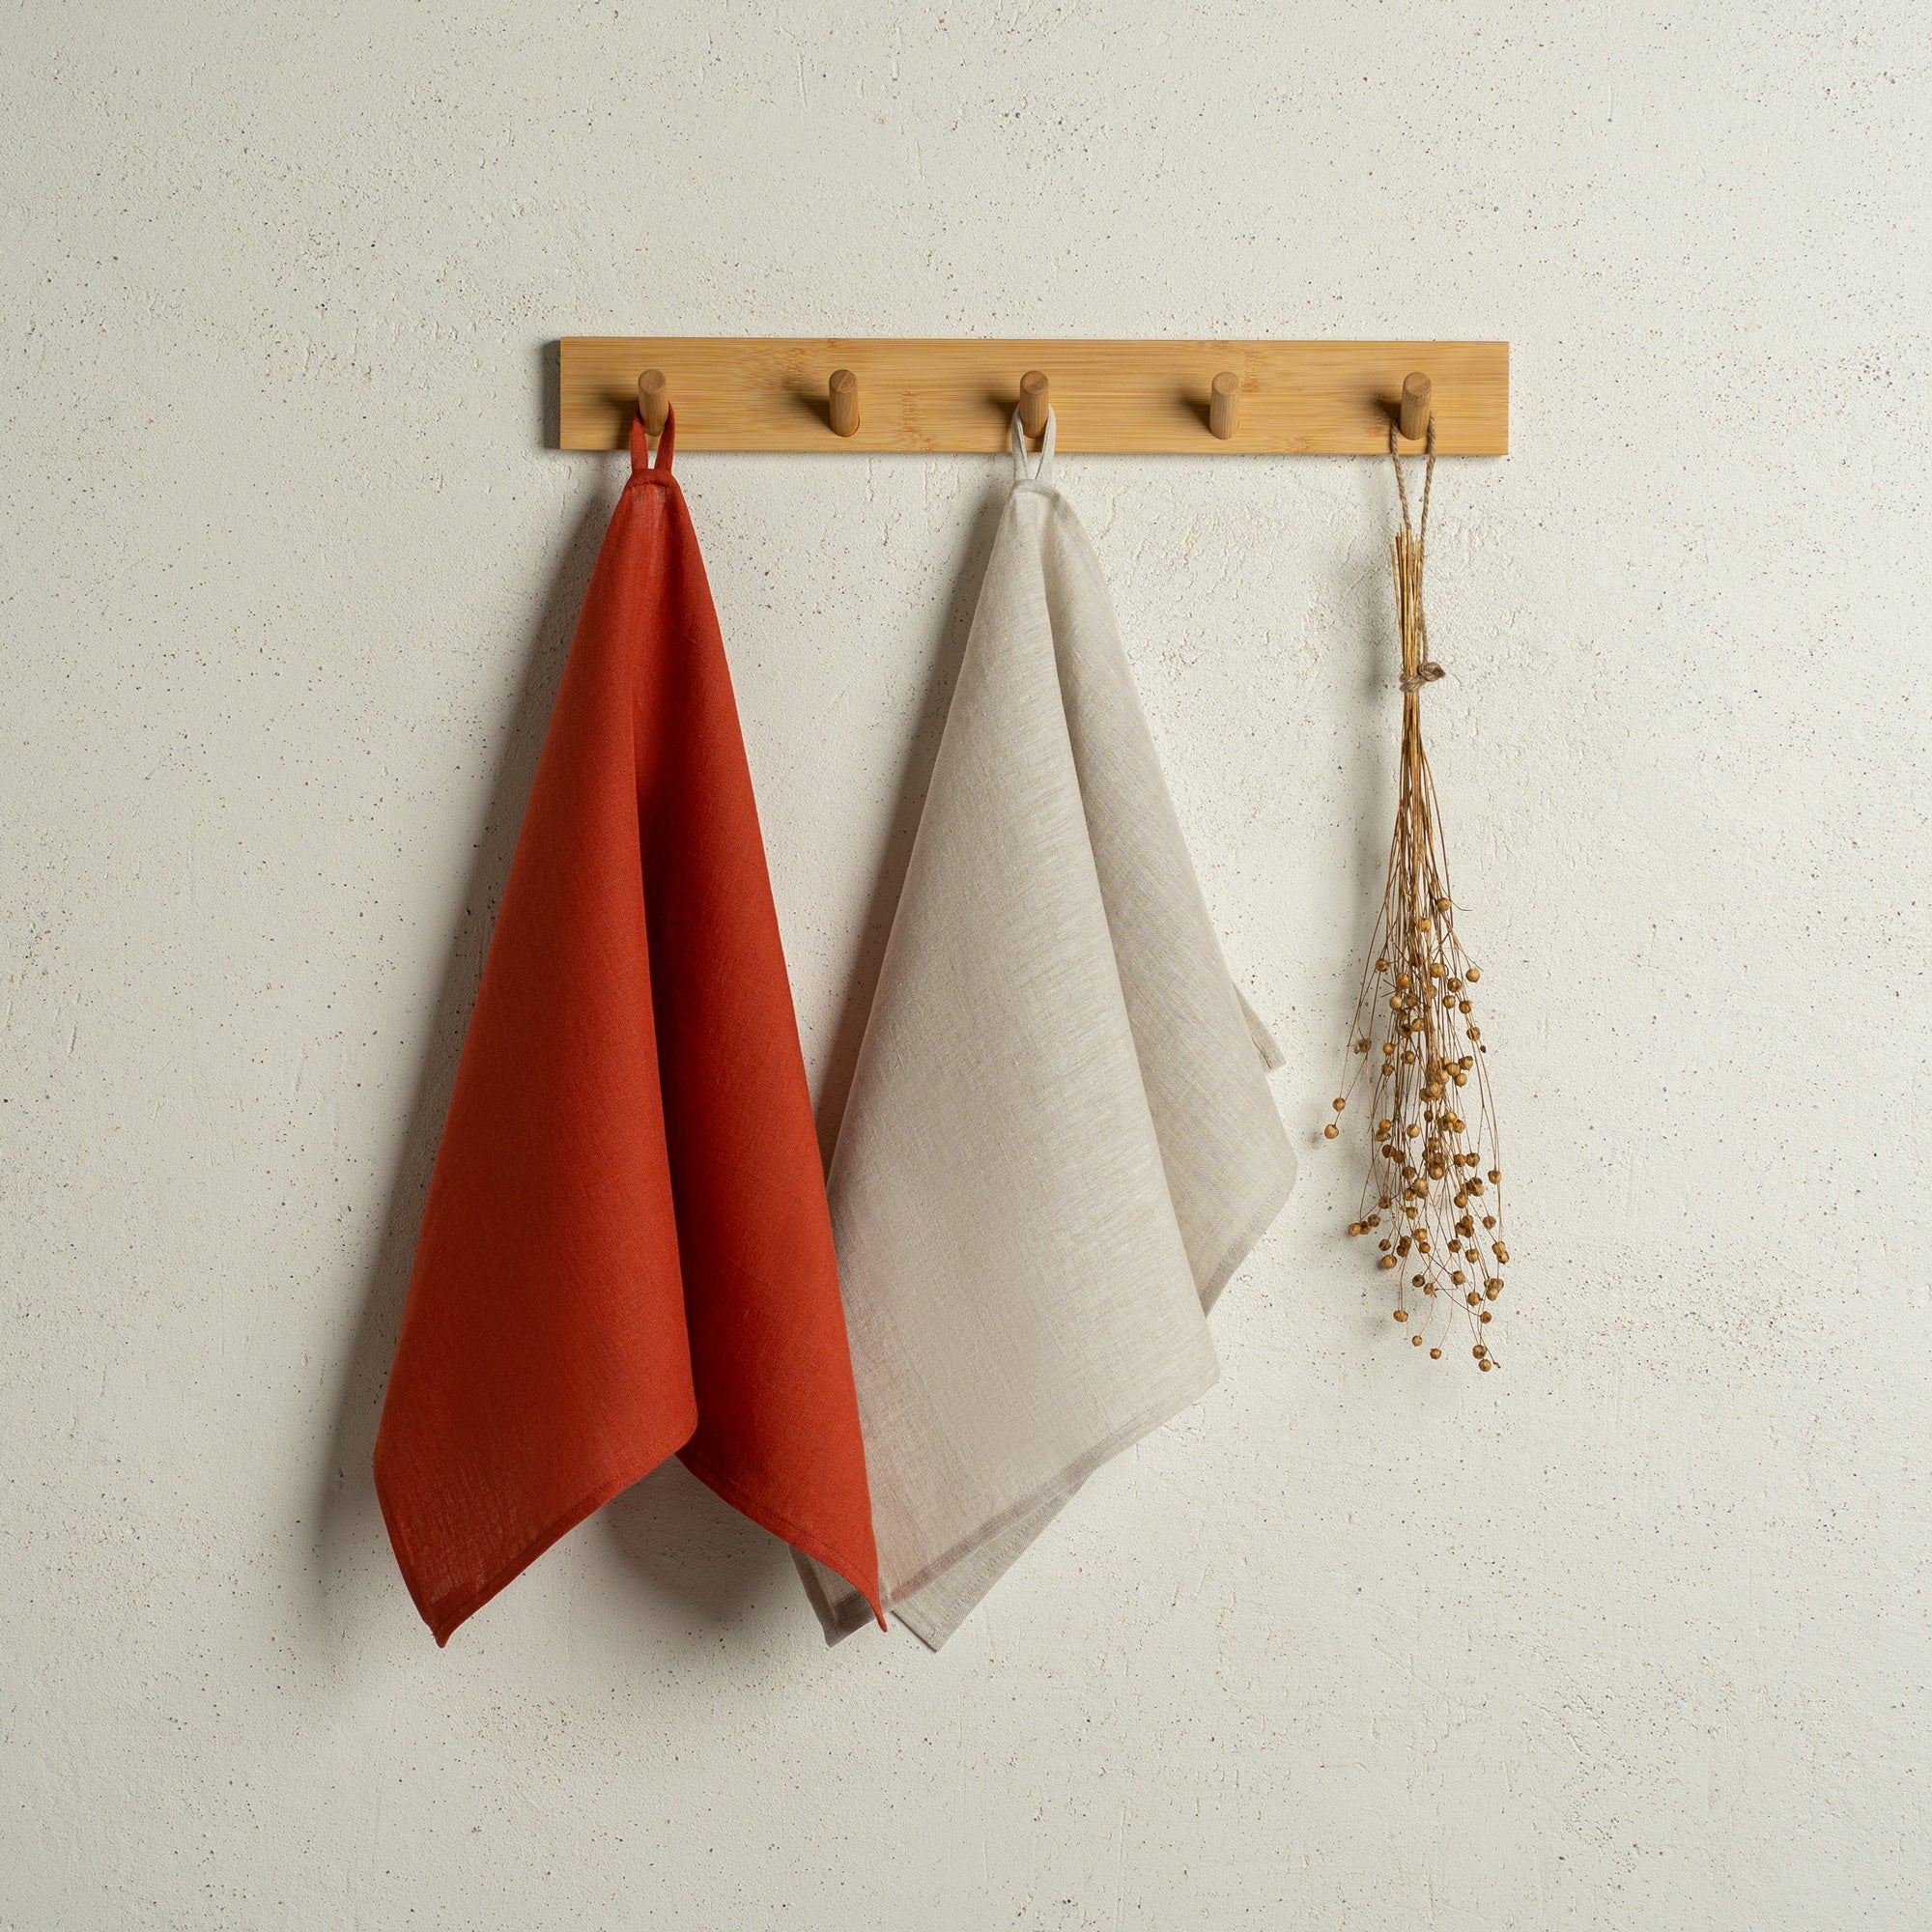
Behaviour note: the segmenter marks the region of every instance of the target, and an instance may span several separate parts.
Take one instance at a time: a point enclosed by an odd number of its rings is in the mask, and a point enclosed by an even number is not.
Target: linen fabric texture
[[[463,1052],[431,1187],[375,1453],[376,1485],[399,1567],[439,1643],[567,1530],[672,1454],[735,1508],[838,1574],[842,1592],[876,1601],[876,1563],[862,1441],[815,1132],[737,710],[698,547],[672,466],[675,421],[667,421],[655,469],[635,430],[632,470],[594,568],[535,779]]]
[[[1092,544],[1052,479],[1053,417],[1035,470],[1014,419],[1015,484],[993,545],[835,1150],[828,1186],[872,1493],[881,1597],[871,1601],[819,1565],[799,1564],[830,1641],[858,1627],[882,1601],[932,1648],[942,1644],[1095,1468],[1200,1396],[1218,1376],[1206,1312],[1288,1196],[1295,1166],[1264,1076],[1280,1057],[1230,977],[1163,782]]]

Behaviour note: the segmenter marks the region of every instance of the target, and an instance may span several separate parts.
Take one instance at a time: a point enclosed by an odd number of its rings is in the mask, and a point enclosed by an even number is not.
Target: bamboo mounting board
[[[624,446],[636,412],[638,377],[652,366],[666,373],[680,450],[981,452],[1005,449],[1022,374],[1037,367],[1049,377],[1059,449],[1079,452],[1381,454],[1406,373],[1419,370],[1432,378],[1438,450],[1445,454],[1502,455],[1508,448],[1508,344],[1497,342],[1096,341],[910,339],[577,337],[559,343],[559,445],[566,450],[611,450]],[[1208,429],[1209,384],[1224,369],[1240,378],[1239,421],[1232,440],[1218,440]],[[828,378],[842,366],[858,377],[860,427],[847,439],[830,428]]]

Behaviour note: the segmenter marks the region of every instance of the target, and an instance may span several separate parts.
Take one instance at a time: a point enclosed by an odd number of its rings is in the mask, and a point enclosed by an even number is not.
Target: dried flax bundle
[[[1404,521],[1392,549],[1401,641],[1403,707],[1398,805],[1384,895],[1357,1004],[1338,1114],[1366,1086],[1375,1137],[1359,1213],[1348,1233],[1377,1238],[1380,1268],[1395,1274],[1395,1321],[1409,1325],[1411,1343],[1438,1360],[1457,1319],[1466,1323],[1474,1358],[1485,1373],[1497,1365],[1487,1336],[1509,1257],[1502,1223],[1502,1180],[1492,1099],[1471,991],[1482,976],[1459,941],[1438,806],[1421,728],[1420,695],[1443,670],[1430,660],[1422,602],[1424,544],[1435,452],[1432,417],[1420,528],[1412,530],[1393,426],[1390,437]],[[1340,1126],[1331,1121],[1323,1134],[1335,1140]]]

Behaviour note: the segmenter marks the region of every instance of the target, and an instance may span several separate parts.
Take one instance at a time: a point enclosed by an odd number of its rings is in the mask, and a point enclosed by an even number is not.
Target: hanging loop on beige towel
[[[1031,482],[1049,488],[1053,487],[1053,458],[1056,431],[1056,416],[1050,408],[1047,412],[1037,463],[1030,459],[1025,442],[1025,432],[1021,411],[1016,408],[1011,421],[1011,442],[1016,485]]]
[[[1428,416],[1425,433],[1427,456],[1420,520],[1411,527],[1409,499],[1398,448],[1398,424],[1392,417],[1388,433],[1389,455],[1396,478],[1402,513],[1403,536],[1414,556],[1413,574],[1414,622],[1420,644],[1419,659],[1412,671],[1406,671],[1399,680],[1404,695],[1412,694],[1445,675],[1444,668],[1431,659],[1420,595],[1421,568],[1436,453],[1435,425],[1433,412]]]

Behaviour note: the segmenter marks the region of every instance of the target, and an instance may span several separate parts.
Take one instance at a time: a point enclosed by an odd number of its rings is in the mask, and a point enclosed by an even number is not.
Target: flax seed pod
[[[1422,734],[1422,693],[1443,673],[1431,659],[1422,601],[1423,559],[1435,454],[1433,420],[1420,520],[1411,527],[1406,481],[1396,464],[1402,521],[1391,553],[1395,578],[1402,699],[1396,814],[1382,900],[1344,1056],[1344,1077],[1322,1138],[1339,1139],[1342,1118],[1359,1089],[1372,1130],[1362,1200],[1348,1232],[1366,1233],[1388,1211],[1394,1224],[1378,1242],[1378,1266],[1410,1269],[1398,1293],[1422,1295],[1414,1310],[1403,1299],[1394,1316],[1433,1361],[1441,1359],[1449,1326],[1466,1321],[1472,1357],[1486,1374],[1496,1366],[1485,1338],[1503,1282],[1489,1269],[1510,1259],[1501,1222],[1500,1170],[1493,1101],[1470,993],[1483,977],[1462,948],[1435,788]]]

